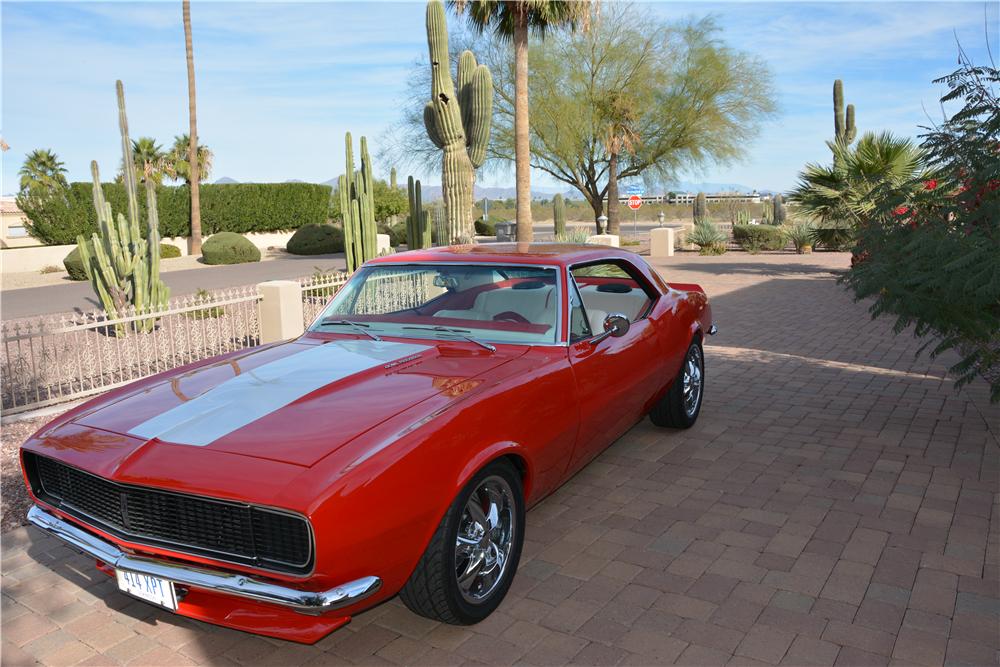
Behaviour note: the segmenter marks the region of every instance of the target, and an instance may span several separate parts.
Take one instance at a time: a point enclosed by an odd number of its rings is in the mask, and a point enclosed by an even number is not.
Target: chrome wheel
[[[500,476],[493,475],[486,478],[471,495],[465,506],[459,523],[455,546],[455,574],[460,592],[465,600],[472,603],[480,603],[491,595],[503,578],[509,561],[516,528],[516,511],[513,491],[509,483]]]
[[[692,417],[697,411],[701,398],[703,377],[702,366],[703,362],[701,350],[696,346],[692,346],[685,361],[682,382],[684,408],[687,416]]]

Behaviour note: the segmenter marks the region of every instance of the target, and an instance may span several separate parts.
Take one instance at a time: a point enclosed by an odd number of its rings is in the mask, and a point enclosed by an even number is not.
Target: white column
[[[666,257],[674,255],[675,245],[675,230],[670,227],[665,227],[661,228],[655,228],[650,231],[650,257]]]
[[[260,313],[261,343],[263,344],[291,339],[300,336],[304,331],[301,285],[297,281],[275,280],[259,283],[258,288],[261,294]]]
[[[614,247],[619,247],[619,235],[605,234],[590,235],[585,242],[588,244],[596,244]]]

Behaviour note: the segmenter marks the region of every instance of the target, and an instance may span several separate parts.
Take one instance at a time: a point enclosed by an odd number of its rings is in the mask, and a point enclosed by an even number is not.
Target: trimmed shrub
[[[332,224],[326,223],[319,224],[311,223],[299,228],[288,241],[286,249],[289,253],[299,255],[311,255],[335,253],[344,251],[344,237],[342,229]]]
[[[79,248],[75,247],[63,260],[63,264],[71,280],[78,281],[84,281],[88,279],[80,257]],[[160,243],[160,255],[161,259],[177,258],[181,256],[181,252],[179,248],[170,244]],[[92,241],[88,240],[88,245],[92,245]]]
[[[202,231],[206,235],[226,231],[242,233],[283,231],[298,228],[306,224],[326,222],[331,190],[329,186],[304,183],[242,183],[238,184],[201,184]],[[96,214],[93,207],[92,183],[73,183],[59,196],[18,196],[18,204],[28,219],[27,230],[35,238],[49,245],[75,243],[77,235],[89,236],[97,231]],[[156,191],[160,234],[162,238],[188,236],[190,229],[190,194],[188,186],[161,186]],[[127,210],[127,200],[124,185],[116,183],[103,183],[102,188],[105,198],[115,212]],[[140,217],[145,217],[146,198],[139,196]]]
[[[786,246],[787,240],[785,235],[779,227],[770,225],[733,225],[733,239],[747,252],[755,253],[764,250],[782,250]]]
[[[219,232],[211,236],[202,246],[202,254],[205,263],[211,265],[222,265],[258,262],[261,257],[260,250],[250,241],[241,235],[231,232]]]
[[[169,243],[160,243],[160,255],[161,259],[181,258],[181,249]]]
[[[63,264],[71,280],[78,281],[84,281],[88,279],[83,265],[78,247],[76,247],[63,259]],[[92,241],[86,241],[88,245],[92,245]]]
[[[379,225],[377,230],[379,234],[388,234],[390,238],[390,246],[394,248],[407,243],[406,228],[406,223],[402,222],[394,225],[384,223]]]
[[[484,220],[481,218],[477,218],[474,223],[476,235],[495,236],[496,232],[495,221],[489,220]]]

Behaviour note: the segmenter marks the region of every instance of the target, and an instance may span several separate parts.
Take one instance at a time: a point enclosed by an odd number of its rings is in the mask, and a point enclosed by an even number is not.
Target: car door
[[[570,332],[569,357],[577,387],[580,415],[580,428],[570,467],[575,470],[584,465],[640,419],[647,403],[662,385],[662,360],[658,344],[656,326],[647,316],[658,293],[649,285],[624,260],[610,260],[573,267],[569,271]],[[625,314],[631,322],[628,332],[620,337],[611,336],[599,341],[595,339],[603,330],[603,319],[613,312]]]

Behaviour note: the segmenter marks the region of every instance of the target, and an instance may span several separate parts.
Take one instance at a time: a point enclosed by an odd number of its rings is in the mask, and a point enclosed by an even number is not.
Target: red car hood
[[[125,435],[136,445],[126,456],[161,442],[170,444],[162,448],[178,454],[177,446],[220,454],[234,454],[308,467],[339,447],[395,415],[437,394],[456,395],[467,391],[472,380],[523,354],[521,349],[491,353],[468,346],[430,341],[392,342],[340,338],[332,340],[305,337],[295,341],[261,349],[174,375],[129,393],[98,402],[71,421],[77,427],[88,427]],[[217,460],[209,454],[200,460]]]

